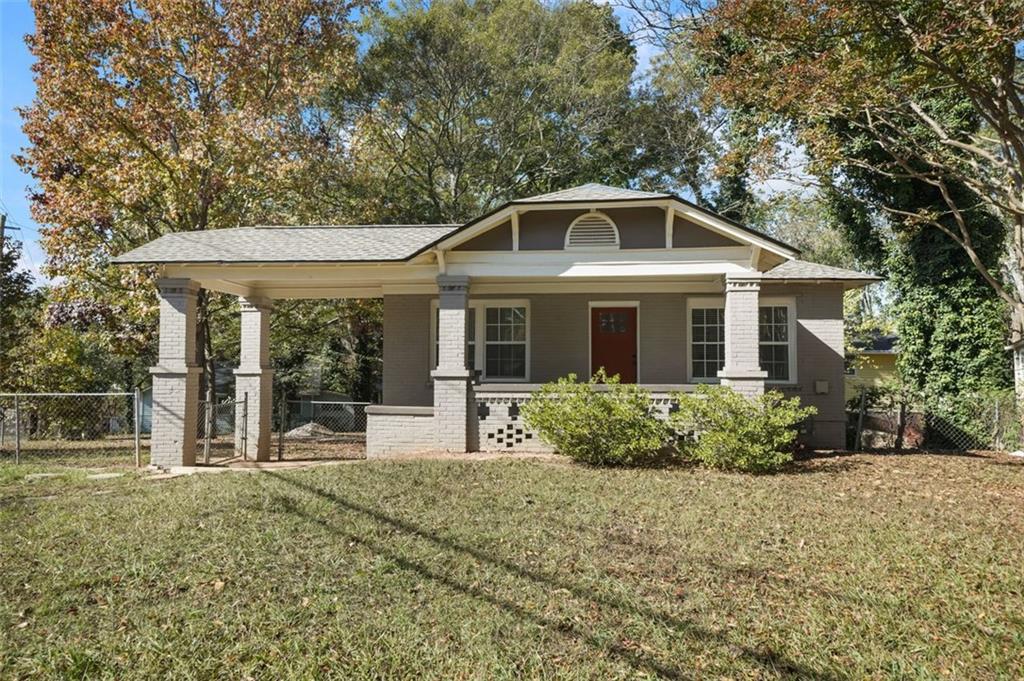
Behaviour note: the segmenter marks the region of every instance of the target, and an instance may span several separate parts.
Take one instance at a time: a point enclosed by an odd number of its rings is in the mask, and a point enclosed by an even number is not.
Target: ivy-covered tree
[[[713,95],[730,108],[760,113],[763,132],[771,137],[785,134],[808,150],[817,175],[840,182],[848,172],[859,170],[928,192],[928,198],[909,210],[907,202],[876,201],[870,208],[893,218],[888,224],[913,236],[920,227],[937,230],[959,248],[980,277],[1013,313],[1013,333],[1024,330],[1024,82],[1024,3],[915,0],[880,2],[837,0],[778,2],[774,0],[721,0],[707,14],[699,32],[699,47],[719,68],[711,82]],[[1005,228],[1005,259],[987,259],[983,253],[987,219],[996,218]],[[885,193],[872,197],[854,194],[861,202],[900,194]]]

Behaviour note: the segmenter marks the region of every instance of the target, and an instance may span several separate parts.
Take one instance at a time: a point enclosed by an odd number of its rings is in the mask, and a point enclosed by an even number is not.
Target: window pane
[[[789,380],[789,349],[787,345],[762,344],[759,349],[759,356],[761,369],[767,372],[767,380],[782,381]]]
[[[486,373],[488,377],[497,378],[525,378],[525,344],[493,344],[486,347]]]
[[[526,309],[522,307],[495,307],[487,308],[486,319],[486,341],[491,342],[524,342],[526,338]]]

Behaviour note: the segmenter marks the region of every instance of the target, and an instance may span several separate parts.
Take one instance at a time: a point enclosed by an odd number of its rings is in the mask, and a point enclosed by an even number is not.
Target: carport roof
[[[416,252],[455,231],[460,225],[454,224],[426,225],[347,225],[280,227],[261,226],[168,234],[113,259],[114,264],[213,264],[372,262],[403,261]]]

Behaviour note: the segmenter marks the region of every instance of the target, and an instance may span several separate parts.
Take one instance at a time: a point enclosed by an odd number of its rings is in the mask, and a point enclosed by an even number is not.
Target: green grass
[[[601,470],[532,461],[362,463],[276,473],[203,475],[155,483],[133,473],[112,481],[91,481],[77,475],[35,481],[0,473],[0,678],[471,678],[560,677],[571,678],[702,677],[759,678],[1014,678],[1024,669],[1024,467],[1005,458],[863,455],[798,464],[790,474],[756,477],[691,470]]]

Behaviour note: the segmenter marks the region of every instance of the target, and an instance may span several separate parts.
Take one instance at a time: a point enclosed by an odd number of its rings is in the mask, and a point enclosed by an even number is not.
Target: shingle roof
[[[458,225],[407,225],[381,226],[341,225],[336,226],[286,227],[249,227],[168,234],[113,259],[118,264],[165,263],[349,262],[400,261],[457,229]]]
[[[851,281],[880,281],[881,277],[871,274],[794,259],[787,261],[764,273],[761,279],[786,280],[828,280]]]
[[[853,339],[851,344],[856,351],[863,353],[886,354],[892,354],[897,352],[898,336],[890,334],[876,334],[863,338]]]
[[[511,203],[539,203],[581,201],[605,201],[628,200],[659,199],[671,198],[670,194],[646,192],[614,187],[596,183],[589,183],[583,185],[545,194],[538,195],[515,200]]]

